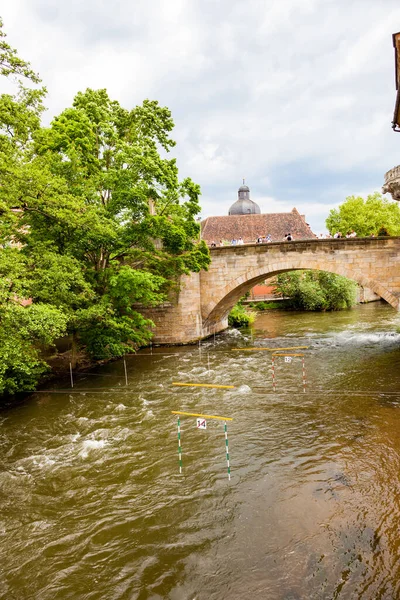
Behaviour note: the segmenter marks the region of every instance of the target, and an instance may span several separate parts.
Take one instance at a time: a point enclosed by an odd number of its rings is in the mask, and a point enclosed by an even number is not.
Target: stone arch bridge
[[[171,301],[155,308],[145,310],[144,314],[156,324],[154,342],[162,344],[178,344],[189,343],[209,336],[226,328],[228,313],[241,296],[258,283],[280,273],[301,269],[323,270],[345,276],[370,289],[398,310],[400,305],[400,237],[385,238],[320,239],[212,248],[210,270],[182,277],[180,290]]]

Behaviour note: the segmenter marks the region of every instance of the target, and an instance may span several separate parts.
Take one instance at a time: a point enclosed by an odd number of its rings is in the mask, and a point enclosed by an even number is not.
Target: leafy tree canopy
[[[3,21],[0,16],[0,74],[7,77],[11,75],[18,77],[24,77],[36,83],[40,82],[39,76],[32,70],[29,63],[23,60],[17,55],[17,51],[10,46],[6,41],[7,36],[3,29]]]
[[[290,298],[292,307],[297,309],[313,311],[340,310],[354,306],[356,298],[357,284],[353,281],[341,276],[323,271],[305,270],[307,271],[294,271],[278,275],[277,280],[277,290],[282,296]]]
[[[11,345],[3,357],[4,371],[0,375],[0,392],[31,388],[45,367],[38,349],[66,332],[73,336],[74,346],[82,345],[94,359],[119,356],[150,339],[152,323],[140,315],[140,306],[158,305],[178,284],[180,275],[207,268],[210,261],[207,245],[199,240],[199,224],[194,220],[199,211],[200,187],[189,178],[179,180],[176,160],[167,156],[175,144],[170,135],[174,125],[170,111],[155,101],[147,100],[132,109],[125,109],[104,90],[88,90],[77,94],[72,105],[55,118],[48,128],[40,126],[46,89],[28,89],[19,84],[16,95],[0,95],[0,243],[3,249],[0,253],[0,325],[10,335]],[[0,74],[39,82],[38,77],[5,41],[0,22]],[[18,327],[25,335],[13,345]],[[32,305],[21,307],[22,299],[32,299]],[[20,369],[12,369],[18,362]]]
[[[341,232],[345,236],[349,231],[354,230],[358,237],[375,236],[386,231],[388,235],[400,235],[400,211],[399,204],[384,197],[376,191],[374,194],[368,195],[366,199],[361,197],[351,196],[346,198],[345,202],[340,205],[338,209],[332,209],[326,221],[326,225],[330,233],[333,235],[337,232]]]

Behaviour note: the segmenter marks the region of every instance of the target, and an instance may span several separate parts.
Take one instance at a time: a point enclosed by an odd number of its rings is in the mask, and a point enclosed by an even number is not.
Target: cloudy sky
[[[385,171],[400,163],[400,136],[392,133],[391,124],[395,99],[393,50],[391,34],[400,30],[400,0],[168,0],[67,0],[4,0],[1,13],[9,40],[40,74],[49,91],[47,121],[70,105],[76,92],[87,87],[106,89],[128,109],[146,98],[156,99],[171,109],[176,124],[174,136],[178,144],[174,150],[182,177],[191,176],[202,188],[202,216],[225,214],[237,197],[237,190],[243,176],[251,190],[251,198],[260,205],[262,212],[282,212],[297,207],[317,233],[323,231],[327,213],[351,194],[365,195],[381,188]]]

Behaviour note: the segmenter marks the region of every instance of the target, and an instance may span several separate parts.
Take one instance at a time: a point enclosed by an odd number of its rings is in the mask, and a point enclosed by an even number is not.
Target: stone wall
[[[381,300],[380,296],[376,294],[371,290],[369,288],[365,288],[361,286],[358,286],[357,293],[357,297],[356,299],[358,303],[367,303],[376,301]]]
[[[300,269],[313,269],[332,272],[349,278],[381,297],[399,311],[400,283],[400,237],[384,238],[322,239],[211,248],[212,260],[208,271],[182,277],[181,289],[169,303],[159,307],[143,311],[145,315],[153,320],[156,326],[154,342],[162,344],[181,344],[194,342],[227,328],[227,315],[239,298],[258,283],[279,273]]]
[[[219,332],[227,328],[227,319],[212,328],[203,328],[200,306],[201,307],[200,273],[193,273],[189,276],[182,276],[180,283],[180,289],[171,295],[170,301],[159,306],[152,308],[140,309],[140,312],[147,318],[151,319],[155,324],[153,343],[157,344],[179,344],[192,343]]]
[[[282,272],[300,269],[316,269],[335,273],[353,279],[362,286],[370,289],[397,309],[399,308],[400,281],[400,237],[372,238],[330,239],[287,242],[259,245],[255,244],[251,245],[215,248],[211,250],[212,261],[208,272],[201,272],[201,308],[203,323],[210,327],[226,317],[230,309],[244,293],[259,282]]]

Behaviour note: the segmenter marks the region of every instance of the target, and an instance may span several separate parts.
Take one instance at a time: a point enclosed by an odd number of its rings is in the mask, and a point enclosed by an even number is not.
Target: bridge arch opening
[[[350,267],[346,267],[338,266],[332,269],[332,263],[330,262],[322,267],[320,260],[317,268],[311,266],[309,260],[306,264],[296,264],[266,268],[252,269],[245,273],[230,281],[219,294],[219,298],[215,297],[208,305],[203,313],[204,318],[203,327],[211,329],[226,319],[230,311],[237,302],[251,289],[256,285],[264,281],[280,274],[298,270],[307,270],[324,271],[343,276],[354,281],[363,287],[368,288],[387,302],[398,311],[398,298],[379,282],[365,277],[358,271]]]

